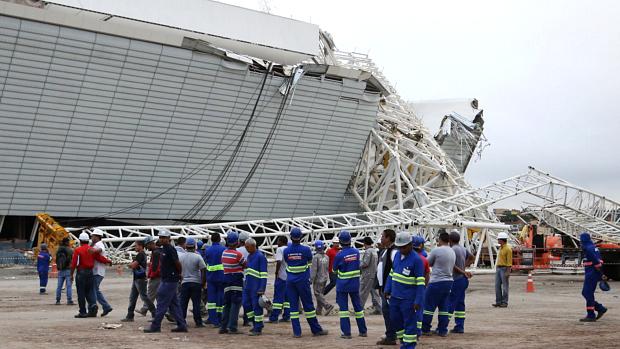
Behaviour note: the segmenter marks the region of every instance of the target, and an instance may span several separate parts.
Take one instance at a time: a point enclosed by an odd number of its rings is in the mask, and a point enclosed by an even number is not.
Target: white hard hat
[[[239,233],[239,240],[241,241],[245,241],[249,239],[250,238],[250,234],[247,232],[243,231]]]
[[[508,237],[508,234],[505,232],[501,232],[497,235],[497,239],[506,239],[507,241]]]
[[[80,232],[79,239],[81,241],[89,241],[90,239],[89,235],[87,234],[89,233],[83,232],[81,234]]]
[[[258,299],[258,303],[260,307],[267,310],[271,310],[273,305],[272,301],[266,296],[264,294]]]
[[[101,229],[95,228],[91,233],[91,235],[95,235],[103,237],[104,233]]]
[[[164,229],[160,229],[158,235],[160,237],[169,237],[171,236],[170,232]]]
[[[338,236],[334,236],[332,240],[332,243],[338,243],[340,242]]]
[[[404,246],[408,244],[412,243],[412,238],[410,233],[406,232],[401,232],[397,234],[395,242],[395,245],[399,247]]]

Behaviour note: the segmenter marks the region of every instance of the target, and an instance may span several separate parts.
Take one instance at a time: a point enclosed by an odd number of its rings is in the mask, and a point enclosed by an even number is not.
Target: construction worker
[[[103,317],[110,313],[113,309],[111,305],[109,304],[101,290],[101,284],[105,276],[105,270],[106,272],[105,264],[99,262],[95,259],[95,264],[93,270],[95,283],[94,286],[95,294],[97,301],[102,307],[102,312],[101,316]],[[104,233],[102,230],[96,228],[91,233],[92,244],[93,248],[89,251],[96,253],[106,257],[106,249],[105,245],[102,240]]]
[[[449,298],[453,282],[453,272],[455,264],[456,256],[454,252],[449,245],[449,235],[445,230],[439,234],[437,247],[431,251],[428,257],[428,261],[431,268],[432,268],[429,283],[424,296],[424,311],[422,329],[422,334],[431,334],[431,325],[435,310],[438,309],[438,324],[435,333],[442,337],[447,336],[448,332],[447,328],[449,321]]]
[[[416,348],[418,334],[417,327],[417,318],[416,313],[421,311],[425,287],[424,284],[424,266],[422,260],[415,251],[413,251],[411,235],[407,232],[400,232],[396,238],[395,244],[398,248],[398,252],[396,252],[391,271],[388,276],[384,290],[384,295],[389,301],[389,313],[391,317],[391,324],[396,330],[397,336],[401,341],[401,349],[410,348]]]
[[[512,250],[507,242],[508,238],[508,234],[504,232],[500,232],[497,237],[497,240],[500,246],[497,254],[496,267],[495,287],[496,301],[492,306],[495,307],[505,308],[508,306],[509,292],[509,281],[512,265]]]
[[[382,232],[380,243],[381,241],[381,249],[379,255],[379,263],[377,267],[377,279],[379,287],[379,291],[382,298],[382,312],[384,320],[385,329],[385,333],[380,340],[375,343],[378,345],[396,345],[396,333],[391,324],[389,302],[384,293],[385,287],[389,273],[392,270],[393,262],[397,250],[394,245],[396,234],[393,229],[387,229]]]
[[[340,245],[338,236],[337,235],[332,238],[332,246],[327,250],[326,254],[329,258],[329,267],[330,279],[329,283],[325,288],[324,295],[327,295],[336,285],[337,278],[337,274],[333,270],[333,265],[334,259],[340,250]]]
[[[593,322],[599,319],[607,312],[607,308],[600,303],[596,302],[594,294],[598,283],[602,280],[607,280],[607,278],[602,272],[603,261],[602,261],[598,247],[595,246],[591,239],[590,234],[585,232],[580,235],[581,248],[584,256],[582,263],[583,263],[585,269],[584,286],[583,284],[582,294],[586,301],[586,308],[587,314],[585,318],[580,319],[581,322]]]
[[[424,249],[425,238],[418,236],[414,236],[412,239],[412,246],[414,250],[422,260],[424,265],[424,271],[425,287],[428,283],[430,278],[430,267],[427,259],[427,255]],[[416,313],[418,334],[418,338],[422,335],[423,313],[422,309]],[[421,303],[424,304],[424,296]]]
[[[48,249],[47,244],[43,243],[40,246],[40,250],[37,259],[37,270],[39,278],[40,284],[39,294],[42,295],[46,294],[46,288],[48,281],[49,270],[50,262],[52,258],[49,253]]]
[[[302,233],[300,229],[296,227],[290,231],[290,237],[293,243],[284,250],[284,259],[287,265],[287,278],[286,283],[287,295],[291,306],[290,311],[291,321],[294,338],[301,338],[302,333],[299,318],[299,302],[303,303],[304,314],[314,336],[328,335],[328,331],[322,329],[316,317],[316,313],[312,299],[312,295],[309,282],[310,274],[308,270],[312,260],[312,253],[309,247],[300,244]]]
[[[248,316],[253,319],[253,328],[248,335],[253,336],[261,335],[263,326],[263,310],[259,303],[260,297],[264,295],[266,288],[268,275],[267,264],[267,260],[263,253],[257,250],[256,240],[250,238],[245,241],[245,246],[248,253],[245,286],[244,285],[245,293],[250,300],[252,308]]]
[[[149,236],[145,240],[146,249],[151,252],[150,262],[148,263],[147,272],[148,283],[147,286],[147,296],[150,301],[155,304],[157,292],[161,281],[160,274],[160,249],[157,243],[157,238]],[[148,312],[148,305],[144,302],[142,308],[135,311],[145,317]]]
[[[237,250],[239,242],[239,234],[234,231],[227,231],[227,248],[222,254],[221,260],[224,270],[224,294],[223,299],[224,308],[219,333],[238,334],[237,323],[240,308],[242,301],[242,294],[244,277],[243,273],[246,263],[242,253]]]
[[[329,281],[329,259],[325,254],[325,243],[318,239],[314,244],[316,252],[314,255],[312,260],[310,281],[316,301],[316,310],[318,315],[328,315],[332,311],[334,306],[329,303],[323,293],[324,289]]]
[[[185,320],[185,316],[182,316],[179,301],[177,295],[178,286],[182,273],[182,268],[177,251],[171,244],[171,233],[163,228],[158,234],[161,245],[160,259],[161,277],[161,282],[157,294],[157,305],[155,315],[151,323],[150,327],[143,330],[146,333],[150,333],[161,332],[161,322],[169,308],[176,322],[177,327],[173,328],[170,332],[187,332],[187,325]]]
[[[361,305],[364,310],[367,300],[370,295],[375,314],[382,314],[381,310],[380,297],[376,288],[375,289],[376,281],[375,283],[378,263],[378,255],[377,250],[374,246],[374,242],[371,237],[368,236],[363,239],[364,250],[360,257],[361,258],[360,265],[361,272],[360,283],[360,295]]]
[[[207,304],[208,318],[207,322],[212,324],[215,327],[220,327],[223,308],[224,282],[224,267],[222,263],[222,255],[226,248],[220,244],[221,240],[221,237],[219,233],[213,233],[211,237],[212,245],[205,250],[205,261],[207,265],[207,272],[206,276],[207,282]]]
[[[243,315],[242,317],[243,321],[242,326],[250,326],[250,323],[254,320],[251,316],[252,312],[252,308],[251,301],[249,295],[246,295],[245,290],[245,286],[242,292],[242,299]],[[239,233],[239,246],[237,249],[242,255],[245,261],[247,262],[248,252],[245,246],[245,241],[250,238],[250,233],[243,231]],[[244,277],[244,286],[245,284],[245,275]]]
[[[71,265],[71,282],[73,282],[75,269],[77,273],[75,277],[79,309],[79,313],[74,318],[96,317],[98,310],[94,288],[94,278],[93,269],[96,260],[102,263],[112,264],[110,260],[98,253],[92,252],[89,243],[89,234],[83,231],[79,236],[80,245],[73,253]],[[88,303],[88,314],[86,307],[86,303]]]
[[[450,314],[454,317],[455,327],[449,331],[452,333],[464,333],[464,326],[466,314],[465,311],[465,301],[466,291],[469,285],[469,280],[473,275],[465,269],[472,264],[475,258],[469,251],[459,244],[460,240],[460,233],[457,231],[452,231],[449,236],[450,240],[450,245],[454,252],[456,257],[453,272],[453,283],[450,295]]]
[[[358,250],[351,246],[351,236],[348,231],[344,230],[338,234],[339,241],[342,246],[341,251],[336,255],[333,265],[333,269],[337,276],[336,292],[337,292],[336,300],[339,307],[339,312],[341,332],[341,338],[348,339],[352,339],[348,307],[348,300],[350,297],[354,311],[360,337],[367,337],[367,330],[364,315],[364,310],[361,304],[359,293],[360,287],[360,254]]]
[[[269,319],[269,323],[277,323],[280,315],[282,312],[282,317],[281,321],[289,321],[290,317],[290,305],[286,296],[286,278],[287,274],[286,269],[286,264],[284,260],[283,253],[287,246],[288,240],[286,236],[279,236],[277,239],[277,246],[275,257],[276,263],[274,287],[273,306]]]
[[[67,305],[73,305],[74,303],[72,299],[72,283],[70,282],[71,262],[73,254],[73,250],[70,246],[70,239],[66,236],[62,241],[56,252],[56,262],[58,273],[58,281],[56,291],[56,305],[60,305],[63,285],[66,287]]]
[[[133,279],[129,299],[128,311],[126,317],[120,321],[125,322],[134,322],[134,312],[138,296],[142,299],[143,303],[146,304],[148,311],[150,311],[153,317],[155,314],[155,306],[152,301],[148,298],[147,291],[147,256],[144,251],[145,241],[135,241],[135,250],[137,253],[134,257],[132,262],[128,267],[132,269]]]
[[[192,302],[192,310],[195,327],[200,328],[204,327],[201,315],[201,297],[202,291],[206,284],[206,265],[203,258],[196,252],[196,241],[192,237],[186,240],[186,253],[179,257],[182,267],[182,272],[181,289],[179,299],[182,314],[184,318],[186,316],[190,298]]]

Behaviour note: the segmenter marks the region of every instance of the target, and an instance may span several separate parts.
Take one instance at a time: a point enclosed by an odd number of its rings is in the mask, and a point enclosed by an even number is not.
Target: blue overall
[[[391,326],[396,330],[396,335],[401,341],[401,349],[416,347],[418,334],[417,317],[417,313],[421,310],[424,294],[425,285],[424,270],[424,265],[422,260],[415,251],[411,251],[406,257],[399,252],[395,254],[393,265],[385,285],[385,293],[390,295],[389,309]],[[419,307],[415,311],[415,305]]]
[[[262,294],[264,294],[266,288],[268,275],[267,266],[267,260],[261,251],[256,251],[248,255],[247,262],[247,266],[245,270],[246,275],[245,288],[244,286],[245,293],[250,300],[251,309],[248,313],[248,318],[253,318],[253,332],[260,333],[263,327],[263,310],[259,303],[259,299]]]
[[[276,276],[274,284],[273,309],[269,319],[274,322],[278,320],[280,313],[283,312],[282,320],[287,321],[290,317],[290,305],[288,301],[288,297],[286,295],[286,280],[281,279]]]
[[[48,280],[49,266],[51,258],[50,254],[45,250],[39,252],[37,259],[37,271],[39,276],[40,282],[40,293],[45,293],[47,284],[48,284]]]
[[[218,326],[220,325],[223,309],[224,283],[224,270],[223,265],[221,262],[222,253],[227,248],[216,242],[205,250],[204,249],[205,262],[207,265],[206,282],[207,280],[207,299],[208,321],[213,324]]]
[[[455,279],[452,286],[450,295],[449,300],[450,306],[449,310],[450,314],[454,316],[454,320],[455,324],[454,329],[455,332],[464,332],[465,314],[465,294],[467,289],[469,285],[469,281],[467,277],[461,275]]]
[[[313,334],[320,333],[322,329],[316,317],[316,313],[312,298],[312,294],[309,281],[310,275],[309,269],[312,259],[312,253],[309,247],[300,245],[299,242],[295,242],[284,250],[284,259],[287,265],[286,293],[290,303],[290,317],[294,335],[301,336],[301,327],[299,319],[299,300],[303,306],[305,316]]]
[[[584,286],[583,284],[582,295],[586,301],[587,318],[596,318],[595,310],[597,312],[606,311],[606,308],[601,304],[595,301],[595,297],[594,294],[598,283],[602,278],[602,273],[596,269],[601,267],[603,262],[598,249],[592,241],[588,233],[583,233],[580,235],[581,247],[584,253],[583,264],[585,269]]]
[[[351,298],[359,333],[366,334],[367,330],[364,317],[364,310],[361,304],[359,292],[360,286],[360,255],[357,249],[350,246],[343,245],[343,249],[334,257],[333,270],[337,276],[336,289],[337,293],[336,300],[339,307],[340,324],[342,336],[351,336],[351,327],[349,318],[348,303],[348,298]]]
[[[438,324],[436,332],[440,334],[447,334],[448,330],[447,327],[449,323],[449,315],[450,317],[449,308],[450,294],[452,287],[453,281],[438,281],[440,282],[429,283],[424,298],[425,302],[422,329],[423,334],[431,331],[431,325],[435,310],[437,307],[439,311],[438,318]]]

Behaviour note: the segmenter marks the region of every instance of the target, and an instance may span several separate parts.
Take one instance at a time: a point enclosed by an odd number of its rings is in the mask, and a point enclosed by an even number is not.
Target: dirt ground
[[[116,323],[125,316],[131,278],[128,273],[120,276],[113,270],[109,270],[102,289],[115,310],[105,318],[74,319],[73,315],[77,313],[77,306],[54,305],[56,279],[50,279],[47,295],[38,295],[38,281],[32,268],[0,268],[0,323],[2,348],[34,348],[52,345],[56,348],[150,348],[154,346],[161,348],[233,348],[284,347],[315,348],[323,346],[333,348],[379,348],[374,344],[384,331],[382,317],[375,315],[366,316],[369,332],[368,338],[355,337],[351,340],[340,339],[338,316],[319,316],[320,324],[331,332],[329,336],[313,338],[302,316],[303,338],[294,340],[289,323],[267,324],[262,337],[249,337],[245,335],[220,335],[212,328],[190,329],[188,334],[177,334],[169,332],[173,325],[164,320],[161,334],[143,334],[141,329],[148,325],[147,318],[137,315],[136,321],[113,330],[97,329],[103,322]],[[504,309],[490,307],[494,300],[493,275],[474,275],[467,294],[467,307],[466,334],[450,335],[446,338],[424,336],[419,344],[420,348],[436,349],[495,348],[618,348],[620,315],[619,282],[612,283],[612,291],[605,293],[597,292],[597,299],[611,309],[597,323],[581,323],[577,320],[584,315],[584,301],[580,294],[582,275],[534,275],[536,293],[525,293],[526,275],[511,276],[510,306]],[[331,292],[330,296],[333,302],[336,294]],[[192,326],[191,313],[187,319]],[[271,278],[268,291],[272,291]],[[249,328],[240,328],[246,333]]]

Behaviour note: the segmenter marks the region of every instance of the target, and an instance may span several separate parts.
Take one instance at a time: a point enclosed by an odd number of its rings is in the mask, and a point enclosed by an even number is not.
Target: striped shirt
[[[224,274],[233,274],[238,273],[243,274],[243,272],[245,261],[241,252],[233,249],[228,249],[223,252],[221,259],[224,269]]]

